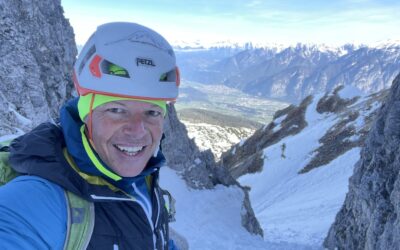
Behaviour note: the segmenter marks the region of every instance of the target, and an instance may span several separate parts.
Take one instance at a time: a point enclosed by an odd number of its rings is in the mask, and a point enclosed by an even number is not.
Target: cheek
[[[154,124],[151,126],[149,128],[151,132],[153,139],[157,141],[161,139],[163,132],[163,122],[156,124]]]
[[[93,131],[93,140],[95,144],[100,144],[104,143],[109,139],[110,139],[113,133],[113,130],[116,126],[112,123],[105,121],[100,121],[102,122],[98,122],[92,125]]]

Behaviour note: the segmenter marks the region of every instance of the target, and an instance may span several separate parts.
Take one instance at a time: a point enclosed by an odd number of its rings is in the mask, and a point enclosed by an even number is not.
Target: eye
[[[162,112],[161,112],[157,110],[148,110],[147,112],[146,110],[146,115],[152,117],[157,117],[162,115]]]
[[[125,113],[125,110],[121,108],[109,108],[105,111],[115,114],[121,114]]]

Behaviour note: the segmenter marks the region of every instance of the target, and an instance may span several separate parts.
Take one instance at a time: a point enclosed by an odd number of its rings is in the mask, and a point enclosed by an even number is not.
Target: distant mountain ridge
[[[347,47],[359,48],[364,47],[384,49],[400,45],[400,39],[387,39],[389,40],[384,40],[366,44],[360,43],[347,43],[339,45],[330,45],[322,43],[307,43],[299,42],[292,44],[286,44],[267,42],[235,41],[230,40],[210,41],[206,41],[208,42],[198,40],[192,41],[176,40],[171,42],[172,45],[175,51],[199,50],[203,50],[221,48],[233,48],[245,50],[250,49],[264,48],[265,49],[270,48],[274,48],[280,51],[290,47],[295,47],[301,45],[311,47],[318,47],[322,51],[327,50],[331,51],[335,51],[340,50]]]
[[[400,41],[395,40],[369,45],[359,45],[349,44],[338,47],[327,46],[323,45],[299,44],[285,48],[281,46],[257,47],[249,43],[242,46],[235,45],[231,47],[227,45],[222,46],[193,48],[189,47],[180,47],[176,49],[177,59],[181,69],[183,79],[208,84],[221,84],[238,89],[244,92],[262,97],[273,98],[296,103],[311,94],[323,93],[331,90],[340,85],[351,85],[366,93],[372,93],[389,87],[394,78],[400,72]]]

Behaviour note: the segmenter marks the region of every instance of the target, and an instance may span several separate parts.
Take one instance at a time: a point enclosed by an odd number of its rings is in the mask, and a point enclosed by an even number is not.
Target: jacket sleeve
[[[67,215],[63,188],[51,182],[41,178],[33,176],[20,176],[5,185],[0,187],[0,245],[2,249],[62,249],[66,235],[66,221]]]

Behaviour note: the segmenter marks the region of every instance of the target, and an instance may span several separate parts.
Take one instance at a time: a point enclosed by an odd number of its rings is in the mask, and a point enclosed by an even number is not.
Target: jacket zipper
[[[140,201],[132,197],[130,198],[125,198],[113,197],[101,196],[93,195],[94,194],[91,195],[92,199],[103,200],[112,200],[125,201],[129,201],[136,202],[142,209],[145,214],[149,224],[152,232],[153,232],[153,249],[157,250],[156,249],[156,241],[154,225],[148,212],[145,205]],[[134,189],[135,192],[138,193],[137,190],[136,185],[132,185]],[[141,196],[144,195],[140,193]]]
[[[157,191],[156,192],[156,188],[153,188],[156,198],[157,202],[157,214],[156,218],[155,227],[157,227],[159,222],[160,213],[161,209],[161,205],[159,195]],[[161,239],[161,242],[162,250],[164,250],[164,236],[162,230],[159,230],[160,235]]]
[[[135,200],[142,208],[143,209],[145,213],[153,233],[153,248],[156,249],[156,243],[155,226],[152,220],[152,207],[150,203],[145,206],[141,201]],[[135,193],[139,195],[142,199],[146,201],[147,200],[144,196],[137,188],[136,184],[134,182],[132,185],[133,188]],[[150,207],[149,208],[147,211],[146,207]]]

